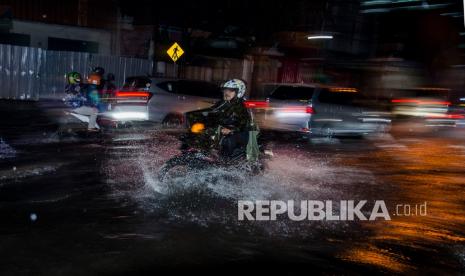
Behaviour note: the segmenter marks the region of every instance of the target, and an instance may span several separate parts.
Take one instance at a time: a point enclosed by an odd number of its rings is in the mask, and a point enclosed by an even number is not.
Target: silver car
[[[194,110],[206,108],[212,105],[221,98],[221,91],[217,85],[209,82],[192,80],[179,80],[152,78],[140,76],[127,78],[122,88],[116,92],[111,108],[108,112],[105,112],[105,117],[120,121],[150,121],[162,123],[169,126],[173,126],[182,125],[184,118],[184,113]]]
[[[148,104],[149,116],[149,120],[162,123],[166,125],[179,125],[183,123],[184,117],[184,113],[195,110],[203,109],[211,106],[219,100],[221,99],[222,95],[218,85],[209,82],[192,80],[172,80],[152,79],[152,85],[150,90],[154,94]]]
[[[314,135],[332,136],[335,135],[362,135],[372,133],[384,132],[390,129],[390,121],[388,112],[381,112],[369,107],[363,106],[361,97],[355,88],[334,87],[325,87],[314,84],[268,84],[273,87],[266,101],[246,101],[247,107],[253,110],[257,122],[261,128],[268,129],[298,132]]]

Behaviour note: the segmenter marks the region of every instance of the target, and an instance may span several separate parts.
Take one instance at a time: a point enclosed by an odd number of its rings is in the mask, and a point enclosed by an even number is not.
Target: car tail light
[[[248,100],[244,102],[245,107],[248,108],[267,108],[268,106],[269,105],[267,101],[258,101]]]
[[[390,101],[393,103],[415,103],[419,102],[417,100],[409,99],[394,99]]]
[[[465,117],[464,115],[458,114],[450,114],[449,113],[448,118],[453,119],[464,119]]]
[[[435,115],[430,115],[429,118],[434,119],[464,119],[465,117],[464,115],[460,114],[439,114]]]
[[[301,113],[314,114],[315,112],[312,106],[287,106],[282,109],[283,112],[292,113]]]
[[[418,104],[423,105],[444,105],[448,106],[452,103],[445,101],[434,101],[422,100],[421,102],[420,100]]]
[[[421,105],[447,105],[447,106],[451,104],[450,102],[446,101],[425,100],[408,99],[394,99],[390,101],[393,103],[411,103]]]
[[[147,101],[152,97],[152,93],[148,92],[140,91],[117,91],[115,95],[118,100],[140,100]]]
[[[142,92],[122,91],[118,91],[116,94],[117,97],[149,97],[150,95],[150,93],[148,92]]]

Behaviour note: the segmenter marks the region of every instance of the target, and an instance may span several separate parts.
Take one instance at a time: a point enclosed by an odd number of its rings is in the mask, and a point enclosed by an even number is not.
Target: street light
[[[321,39],[333,39],[333,36],[331,35],[311,35],[313,36],[308,36],[307,38],[308,40]]]

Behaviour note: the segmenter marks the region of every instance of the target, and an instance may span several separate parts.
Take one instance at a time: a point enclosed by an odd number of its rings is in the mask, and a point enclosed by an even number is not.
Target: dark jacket
[[[246,133],[250,130],[250,124],[252,120],[250,113],[245,107],[242,99],[236,98],[229,102],[222,100],[213,105],[212,107],[205,109],[188,112],[186,114],[187,125],[190,127],[195,123],[202,122],[207,125],[207,130],[204,135],[200,135],[189,133],[183,139],[183,146],[181,147],[187,148],[191,147],[209,149],[218,145],[219,140],[216,139],[212,140],[212,135],[217,136],[216,130],[220,126],[227,128],[233,131],[232,135],[227,136],[234,136]]]
[[[222,100],[218,102],[210,108],[208,110],[210,116],[213,117],[218,125],[229,129],[235,132],[240,132],[249,131],[251,120],[251,116],[249,112],[245,106],[243,100],[239,98],[235,98],[231,101],[226,101]]]

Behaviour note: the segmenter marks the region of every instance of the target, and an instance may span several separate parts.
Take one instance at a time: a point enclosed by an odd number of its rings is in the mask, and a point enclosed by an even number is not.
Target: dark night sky
[[[254,1],[240,0],[233,0],[209,1],[205,0],[191,1],[180,0],[176,1],[168,1],[163,5],[161,1],[139,0],[129,1],[123,0],[119,0],[123,13],[135,17],[135,24],[151,24],[155,23],[171,25],[182,27],[192,27],[219,32],[223,31],[225,27],[233,25],[240,27],[242,33],[251,33],[260,34],[272,32],[278,30],[305,28],[302,24],[301,19],[304,13],[308,14],[310,19],[315,19],[312,13],[323,11],[325,1],[320,0],[304,1],[300,0],[280,1],[252,0]],[[308,7],[312,7],[309,12]]]
[[[221,0],[212,1],[204,0],[190,1],[182,0],[162,2],[163,1],[137,0],[119,0],[120,6],[123,13],[134,17],[134,24],[163,24],[181,27],[191,27],[221,33],[230,25],[239,27],[235,34],[244,36],[251,35],[264,38],[277,31],[305,31],[310,32],[314,29],[318,29],[322,21],[322,16],[327,2],[339,6],[353,0],[289,0],[283,1],[249,0]],[[463,18],[457,20],[440,15],[445,10],[415,11],[407,11],[367,16],[375,19],[379,24],[377,36],[382,43],[400,43],[404,44],[401,55],[421,60],[430,58],[433,52],[443,51],[449,47],[455,47],[459,41],[460,23],[463,30]],[[455,2],[453,10],[461,11],[461,1],[452,0],[448,2]],[[350,18],[342,24],[350,24],[352,19]],[[328,22],[335,18],[326,18]]]

